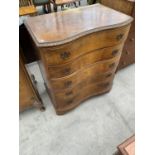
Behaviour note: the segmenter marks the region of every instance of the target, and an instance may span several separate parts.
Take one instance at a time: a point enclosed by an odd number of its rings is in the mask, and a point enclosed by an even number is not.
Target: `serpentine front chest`
[[[118,65],[124,43],[127,37],[132,19],[131,17],[99,4],[94,4],[96,5],[87,6],[60,12],[28,18],[25,23],[26,26],[33,40],[38,55],[40,59],[40,67],[45,80],[46,86],[50,96],[51,96],[52,102],[56,110],[57,114],[63,114],[79,105],[84,100],[92,96],[110,91],[115,74],[116,69]]]

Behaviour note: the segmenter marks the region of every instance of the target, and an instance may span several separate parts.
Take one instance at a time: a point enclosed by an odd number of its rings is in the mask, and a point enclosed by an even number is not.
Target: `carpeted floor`
[[[116,150],[117,145],[126,139],[134,134],[134,71],[134,64],[122,70],[117,73],[115,78],[112,90],[107,94],[92,98],[86,101],[74,110],[65,115],[61,116],[57,116],[47,94],[44,87],[42,78],[37,63],[32,64],[28,65],[28,67],[32,73],[35,73],[38,84],[38,88],[42,98],[46,107],[46,112],[41,112],[36,109],[31,109],[24,112],[20,114],[20,155],[112,155]]]

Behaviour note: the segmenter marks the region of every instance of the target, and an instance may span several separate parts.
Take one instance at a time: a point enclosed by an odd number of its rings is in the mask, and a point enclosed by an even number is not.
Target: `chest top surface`
[[[96,4],[94,5],[88,6],[72,9],[65,11],[43,15],[38,16],[34,17],[29,17],[25,22],[25,24],[28,30],[36,44],[38,46],[42,47],[47,46],[51,46],[60,45],[66,43],[93,32],[96,32],[102,30],[110,29],[122,26],[129,24],[132,20],[132,17],[129,16],[104,6],[100,4]]]

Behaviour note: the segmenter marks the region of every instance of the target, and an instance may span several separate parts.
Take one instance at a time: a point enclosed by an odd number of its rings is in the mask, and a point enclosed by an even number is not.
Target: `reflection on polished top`
[[[132,21],[132,17],[131,17],[104,6],[100,4],[94,4],[96,5],[87,6],[59,12],[50,14],[33,17],[29,17],[25,22],[25,24],[29,32],[33,38],[36,44],[41,47],[44,46],[51,46],[60,45],[71,41],[85,35],[90,33],[95,32],[106,29],[109,29],[122,26],[127,24],[131,22]]]

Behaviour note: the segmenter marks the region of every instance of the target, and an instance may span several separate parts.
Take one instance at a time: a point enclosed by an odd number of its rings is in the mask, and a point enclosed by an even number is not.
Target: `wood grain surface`
[[[42,47],[43,46],[51,46],[60,45],[69,42],[87,34],[91,34],[90,33],[113,28],[118,27],[129,24],[132,21],[132,17],[129,16],[116,11],[104,6],[100,4],[94,4],[96,5],[87,6],[68,10],[50,14],[33,17],[28,18],[25,22],[25,24],[27,28],[34,40],[37,45],[38,46]]]
[[[70,61],[70,62],[60,65],[51,66],[51,65],[48,66],[48,70],[50,73],[50,77],[53,78],[60,78],[71,74],[76,71],[84,68],[89,65],[90,65],[99,61],[111,59],[112,58],[119,55],[120,57],[122,49],[122,44],[119,44],[119,45],[111,47],[99,49],[94,51],[92,51],[86,54],[82,55],[79,57],[75,59]]]
[[[54,106],[57,114],[63,114],[76,107],[83,101],[95,95],[108,92],[110,91],[118,64],[121,56],[123,46],[129,31],[132,18],[121,13],[98,4],[94,5],[88,6],[77,9],[45,15],[38,17],[29,18],[25,24],[34,42],[38,56],[41,61],[39,61],[41,71],[45,81],[45,85]]]
[[[24,6],[19,8],[19,16],[32,15],[37,13],[37,10],[35,6],[33,5],[29,6]]]
[[[65,89],[69,87],[71,87],[78,84],[79,82],[85,80],[83,79],[88,79],[90,77],[96,76],[96,75],[101,73],[105,73],[109,71],[113,71],[117,68],[118,62],[120,58],[120,56],[118,56],[114,58],[106,61],[101,61],[94,63],[96,64],[91,64],[91,65],[84,68],[80,70],[78,70],[70,75],[64,77],[58,78],[51,78],[47,81],[50,81],[51,87],[52,89],[53,87],[53,91],[61,90]],[[69,83],[71,84],[66,84]],[[50,73],[49,71],[48,73]]]
[[[41,110],[41,111],[45,110],[45,109],[38,93],[33,84],[25,67],[23,59],[20,53],[19,66],[19,111],[21,112],[33,107],[35,107]]]
[[[126,40],[128,34],[129,28],[130,30],[130,25],[127,25],[125,26],[109,30],[92,33],[75,40],[69,43],[64,44],[59,46],[49,47],[41,47],[40,50],[44,52],[44,57],[46,62],[51,65],[56,65],[63,64],[84,54],[94,50],[106,47],[110,47],[115,45],[120,44]]]

